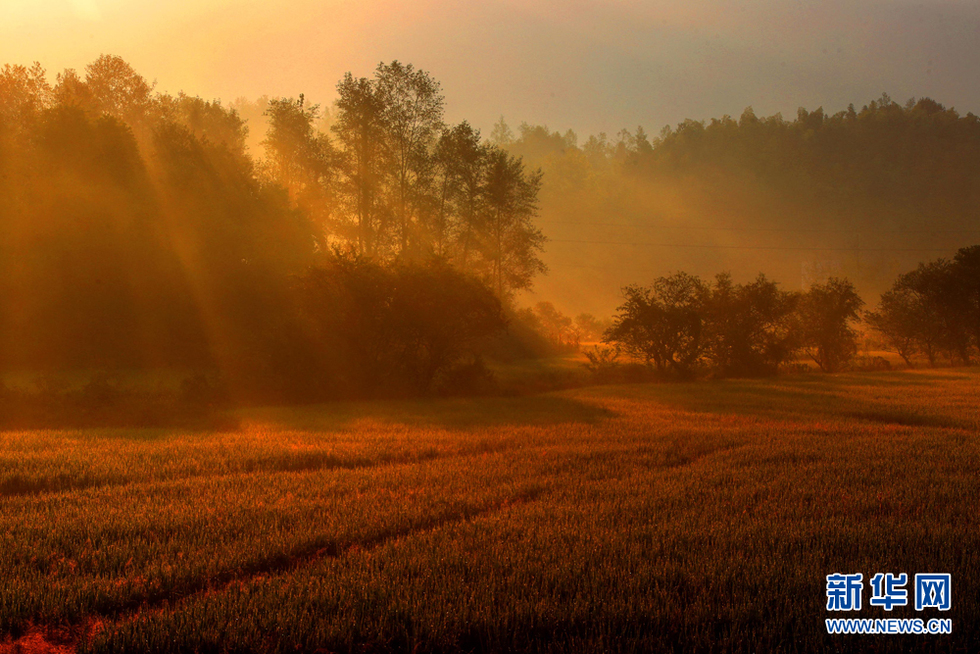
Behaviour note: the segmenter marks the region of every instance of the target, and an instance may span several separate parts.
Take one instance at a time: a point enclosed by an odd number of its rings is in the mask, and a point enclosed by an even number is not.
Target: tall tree
[[[424,71],[394,61],[389,64],[379,64],[375,74],[374,87],[382,107],[382,123],[391,156],[393,205],[398,231],[398,254],[420,254],[422,247],[419,236],[428,215],[425,210],[431,206],[432,180],[432,151],[443,124],[444,102],[439,83]]]
[[[431,230],[434,251],[437,255],[447,257],[462,268],[466,269],[475,250],[484,199],[484,184],[486,176],[486,160],[489,148],[481,142],[479,130],[473,128],[465,121],[442,133],[435,151],[435,161],[439,182],[439,202],[437,215]]]
[[[547,268],[538,255],[542,251],[546,238],[533,224],[532,220],[537,214],[537,200],[542,180],[541,170],[526,174],[522,160],[494,147],[488,152],[485,188],[485,210],[486,214],[482,249],[486,265],[484,274],[501,298],[510,297],[514,291],[529,288],[535,274],[547,272]]]
[[[493,126],[490,138],[491,143],[499,147],[506,147],[514,141],[515,136],[512,130],[506,122],[503,115]]]
[[[0,70],[0,120],[10,126],[31,121],[44,109],[50,107],[54,98],[52,89],[47,81],[45,69],[36,61],[30,68],[24,66],[5,64]]]
[[[396,61],[378,66],[372,79],[354,77],[349,72],[338,85],[336,121],[332,127],[337,136],[342,167],[341,199],[359,253],[378,259],[419,260],[434,254],[485,279],[502,299],[530,286],[533,276],[546,270],[539,256],[546,238],[533,224],[542,180],[541,171],[527,172],[522,159],[481,141],[480,133],[465,122],[447,129],[442,121],[444,101],[438,83],[427,73]]]
[[[300,94],[298,100],[283,98],[270,101],[266,114],[269,119],[269,127],[264,141],[270,173],[287,190],[294,205],[304,210],[319,226],[318,242],[323,248],[326,244],[333,203],[332,199],[334,152],[329,138],[315,129],[314,125],[319,116],[319,106],[306,104],[304,95]]]
[[[332,127],[341,146],[340,158],[343,175],[342,191],[347,203],[347,213],[353,218],[349,236],[355,241],[357,251],[367,256],[374,256],[383,252],[387,234],[388,217],[382,202],[384,175],[389,157],[389,149],[385,138],[384,105],[372,82],[366,78],[355,78],[348,72],[337,86],[338,96],[336,121]]]
[[[161,106],[161,111],[169,118],[181,123],[191,131],[197,139],[207,141],[213,144],[227,148],[229,152],[243,159],[246,155],[246,144],[249,134],[249,127],[235,108],[222,106],[221,101],[206,101],[199,97],[190,96],[181,92],[175,97],[160,94],[156,100]]]
[[[95,111],[108,114],[120,119],[126,123],[141,137],[146,127],[152,103],[152,86],[119,56],[103,55],[86,67],[85,83]]]
[[[9,236],[4,234],[3,218],[29,209],[27,192],[40,172],[25,164],[33,158],[29,156],[34,147],[34,140],[45,110],[51,107],[54,99],[52,89],[47,81],[45,71],[39,62],[30,67],[6,64],[0,70],[0,257],[10,241]]]

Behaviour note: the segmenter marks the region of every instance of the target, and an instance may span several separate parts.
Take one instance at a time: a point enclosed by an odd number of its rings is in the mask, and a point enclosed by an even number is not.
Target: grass
[[[980,373],[971,369],[787,376],[775,379],[582,388],[529,397],[357,403],[242,411],[235,431],[89,430],[0,432],[0,627],[8,647],[44,644],[82,652],[557,652],[976,651],[980,645],[980,476]],[[951,612],[866,608],[854,617],[952,618],[952,636],[827,636],[825,575],[835,572],[863,572],[866,580],[876,572],[950,572],[954,581]]]

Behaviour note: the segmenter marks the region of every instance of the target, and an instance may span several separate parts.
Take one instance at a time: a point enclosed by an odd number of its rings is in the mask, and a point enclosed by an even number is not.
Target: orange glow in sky
[[[654,134],[666,123],[739,113],[750,104],[760,116],[780,111],[791,117],[799,106],[839,111],[849,103],[863,104],[886,92],[899,101],[927,95],[964,112],[980,109],[980,14],[980,3],[957,0],[828,0],[824,2],[789,0],[645,0],[489,0],[479,3],[421,0],[411,2],[292,0],[171,0],[163,4],[129,0],[6,0],[0,4],[0,63],[42,63],[51,75],[69,66],[80,70],[102,53],[119,54],[160,89],[231,101],[240,96],[305,94],[311,99],[328,105],[344,71],[368,77],[378,62],[397,59],[427,70],[443,84],[450,120],[468,119],[486,131],[501,114],[514,124],[524,120],[587,134],[643,124]]]

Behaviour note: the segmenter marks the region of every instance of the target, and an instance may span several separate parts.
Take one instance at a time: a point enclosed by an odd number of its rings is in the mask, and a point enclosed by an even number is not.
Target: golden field
[[[773,379],[589,387],[523,397],[347,403],[239,410],[240,428],[225,432],[145,429],[0,432],[0,651],[157,652],[402,652],[971,651],[980,646],[980,514],[980,371],[964,369],[790,376]],[[825,575],[836,572],[951,573],[953,586],[951,612],[868,609],[850,617],[826,612]],[[952,618],[952,636],[827,636],[825,617]]]

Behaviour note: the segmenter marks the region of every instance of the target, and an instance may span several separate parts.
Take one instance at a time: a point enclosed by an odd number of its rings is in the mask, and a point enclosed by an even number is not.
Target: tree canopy
[[[119,57],[105,55],[79,73],[66,69],[51,85],[41,65],[0,68],[0,367],[29,369],[168,366],[217,367],[243,380],[273,379],[288,363],[317,359],[304,332],[315,296],[301,291],[317,269],[343,278],[335,252],[355,252],[394,288],[376,310],[404,333],[396,370],[417,389],[428,389],[441,371],[473,352],[474,334],[499,331],[504,325],[493,296],[506,300],[544,269],[538,257],[545,239],[533,224],[541,173],[528,172],[521,160],[487,143],[466,122],[451,128],[443,122],[444,99],[438,83],[428,73],[397,62],[379,65],[371,79],[346,75],[338,85],[339,96],[329,132],[323,130],[323,110],[303,97],[269,99],[264,106],[263,158],[252,158],[248,125],[233,107],[183,94],[163,95]],[[336,380],[344,375],[322,358],[321,374]]]

